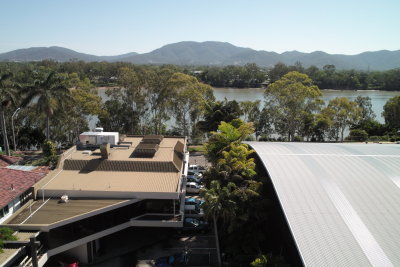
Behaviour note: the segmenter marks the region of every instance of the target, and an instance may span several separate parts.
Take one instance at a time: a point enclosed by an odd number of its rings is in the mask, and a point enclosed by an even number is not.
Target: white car
[[[187,177],[187,182],[195,182],[200,184],[202,182],[202,178],[203,178],[201,173],[188,172]]]
[[[189,165],[188,171],[191,172],[197,173],[201,173],[201,174],[205,172],[206,170],[207,169],[203,166],[199,165]]]
[[[194,193],[196,194],[200,192],[200,189],[204,188],[202,187],[204,186],[197,184],[199,183],[193,182],[188,182],[186,185],[186,192],[189,193]]]

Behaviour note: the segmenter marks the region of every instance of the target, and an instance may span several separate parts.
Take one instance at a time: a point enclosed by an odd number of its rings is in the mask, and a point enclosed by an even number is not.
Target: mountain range
[[[193,65],[195,66],[206,65],[224,66],[229,65],[244,65],[248,63],[255,63],[260,66],[265,67],[271,67],[279,62],[289,65],[293,65],[299,61],[305,68],[313,65],[321,68],[326,65],[330,64],[334,65],[338,69],[379,70],[386,70],[400,67],[400,50],[392,51],[385,50],[372,52],[366,52],[355,55],[329,54],[321,51],[317,51],[310,53],[304,53],[296,51],[285,52],[280,54],[275,52],[259,51],[253,49],[234,46],[230,43],[209,41],[205,42],[196,42],[186,41],[166,45],[150,52],[141,54],[135,52],[114,56],[99,56],[81,53],[66,48],[54,46],[50,47],[36,47],[16,50],[0,54],[0,61],[12,61],[16,62],[35,61],[50,59],[61,62],[76,60],[80,60],[88,62],[99,61],[115,62],[117,61],[130,62],[136,64],[160,64]]]

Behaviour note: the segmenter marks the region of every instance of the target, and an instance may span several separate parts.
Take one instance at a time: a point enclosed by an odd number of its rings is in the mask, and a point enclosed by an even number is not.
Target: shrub
[[[377,141],[381,140],[381,136],[370,136],[369,139],[371,141]]]
[[[303,141],[303,137],[299,136],[295,136],[293,140],[295,142],[302,142]]]
[[[361,129],[355,129],[351,130],[349,135],[349,139],[353,141],[366,141],[368,139],[368,135],[366,131]]]
[[[13,235],[14,231],[12,229],[5,227],[0,227],[0,252],[3,252],[2,248],[4,247],[4,241],[10,241],[17,240],[17,238]]]
[[[251,267],[261,267],[266,266],[268,262],[267,257],[267,255],[261,255],[261,256],[257,258],[252,262],[250,264]]]
[[[55,143],[49,140],[48,140],[43,143],[43,155],[46,157],[51,157],[56,155],[56,147]]]
[[[250,135],[246,137],[245,140],[246,141],[255,141],[255,137]]]

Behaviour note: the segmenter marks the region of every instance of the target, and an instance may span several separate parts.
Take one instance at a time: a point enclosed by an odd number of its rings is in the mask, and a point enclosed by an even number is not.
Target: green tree
[[[269,85],[264,94],[266,108],[274,123],[274,126],[278,133],[282,135],[287,135],[289,140],[293,141],[295,134],[300,132],[303,127],[304,117],[311,113],[318,111],[322,103],[320,99],[321,93],[317,86],[313,85],[312,81],[306,74],[302,74],[298,72],[289,72],[279,80]]]
[[[288,67],[288,66],[283,63],[279,62],[280,63],[275,64],[273,68],[270,71],[269,69],[268,75],[270,82],[275,82],[282,78],[282,77],[290,71]]]
[[[399,131],[400,129],[400,96],[395,96],[387,101],[384,106],[383,109],[384,109],[382,114],[385,120],[386,125],[388,126],[389,130],[394,131]]]
[[[328,136],[329,132],[331,128],[332,122],[331,118],[324,112],[319,113],[321,114],[316,114],[314,118],[314,120],[312,132],[312,136],[311,140],[314,141],[320,142],[324,142]]]
[[[240,116],[240,107],[237,101],[234,100],[229,102],[226,98],[224,101],[208,101],[205,106],[205,112],[203,121],[198,122],[197,127],[204,132],[208,132],[217,130],[219,125],[222,121],[226,122],[230,122]]]
[[[37,107],[37,109],[46,114],[46,139],[48,140],[50,137],[50,118],[53,114],[55,109],[62,108],[64,104],[71,99],[71,94],[67,87],[65,82],[58,74],[54,72],[49,73],[38,79],[36,79],[32,85],[25,88],[26,97],[23,101],[22,105],[26,106],[32,103]]]
[[[11,79],[12,75],[11,73],[5,73],[0,75],[0,126],[2,129],[3,143],[6,155],[10,155],[10,150],[8,141],[6,127],[5,116],[4,114],[6,109],[11,106],[11,104],[15,101],[17,94],[15,87],[12,83],[10,79]]]
[[[64,112],[57,117],[63,120],[65,125],[72,127],[67,130],[68,132],[72,130],[76,139],[78,139],[80,133],[84,130],[88,129],[88,122],[95,116],[103,116],[106,112],[103,107],[102,98],[89,90],[79,89],[75,89],[71,91],[71,101],[65,103],[65,108],[69,112]]]
[[[205,86],[198,82],[194,77],[181,73],[174,73],[168,82],[168,86],[170,89],[172,95],[171,100],[171,109],[176,121],[177,126],[180,128],[180,131],[183,135],[193,137],[193,127],[203,113],[204,114],[206,100],[214,100],[212,90],[209,86]]]
[[[155,134],[161,134],[165,129],[165,123],[169,118],[169,113],[171,108],[170,104],[171,102],[170,100],[172,95],[167,85],[170,78],[174,73],[174,71],[167,67],[161,67],[163,68],[155,69],[141,70],[139,75],[141,83],[144,88],[145,92],[145,102],[149,104],[150,118],[150,122],[152,126],[152,132]]]
[[[136,72],[132,68],[124,67],[119,70],[118,76],[118,80],[119,84],[123,87],[123,93],[127,96],[121,100],[126,103],[124,104],[129,107],[128,112],[131,114],[128,116],[130,128],[130,133],[133,134],[135,133],[135,127],[140,119],[140,116],[144,116],[146,110],[144,101],[145,97],[143,88],[140,80]]]
[[[322,112],[325,116],[329,117],[332,122],[331,129],[331,136],[337,141],[340,139],[343,143],[344,137],[344,133],[347,128],[359,120],[362,109],[358,107],[357,103],[351,101],[345,97],[338,97],[331,100],[326,108]]]
[[[243,115],[243,120],[246,122],[253,121],[254,117],[258,115],[255,115],[260,112],[259,108],[261,101],[259,100],[255,100],[257,101],[243,101],[239,102],[239,105],[241,109],[241,115]]]
[[[123,100],[125,94],[119,89],[109,89],[106,93],[110,99],[105,102],[103,107],[105,112],[99,113],[99,121],[98,125],[103,127],[109,131],[114,131],[122,133],[126,133],[129,132],[131,126],[130,119],[131,113],[129,105]]]
[[[256,175],[255,168],[254,158],[250,158],[250,155],[256,151],[250,150],[247,144],[230,143],[229,147],[227,151],[222,151],[222,158],[218,159],[218,164],[222,170],[227,171],[232,179],[234,176],[239,177],[239,179],[249,179]]]
[[[356,127],[365,123],[365,122],[374,120],[376,116],[372,108],[372,105],[371,98],[367,96],[366,97],[362,96],[357,96],[357,97],[354,101],[358,106],[361,110],[360,111],[360,119],[355,127]]]
[[[233,142],[239,143],[247,138],[246,137],[254,132],[254,129],[252,123],[243,123],[239,118],[231,123],[221,122],[218,128],[218,132],[211,132],[212,136],[210,137],[208,142],[204,144],[204,146],[206,153],[206,157],[209,161],[215,165],[217,165],[218,161],[222,156],[222,152],[227,150]]]
[[[368,138],[368,134],[365,130],[359,129],[352,129],[350,131],[348,139],[352,141],[366,141]]]

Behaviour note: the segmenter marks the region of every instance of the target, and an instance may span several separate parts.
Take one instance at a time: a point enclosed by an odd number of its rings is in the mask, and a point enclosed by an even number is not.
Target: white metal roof
[[[400,145],[392,144],[336,144],[290,143],[247,142],[256,151],[267,170],[274,186],[288,223],[305,266],[400,266]]]

